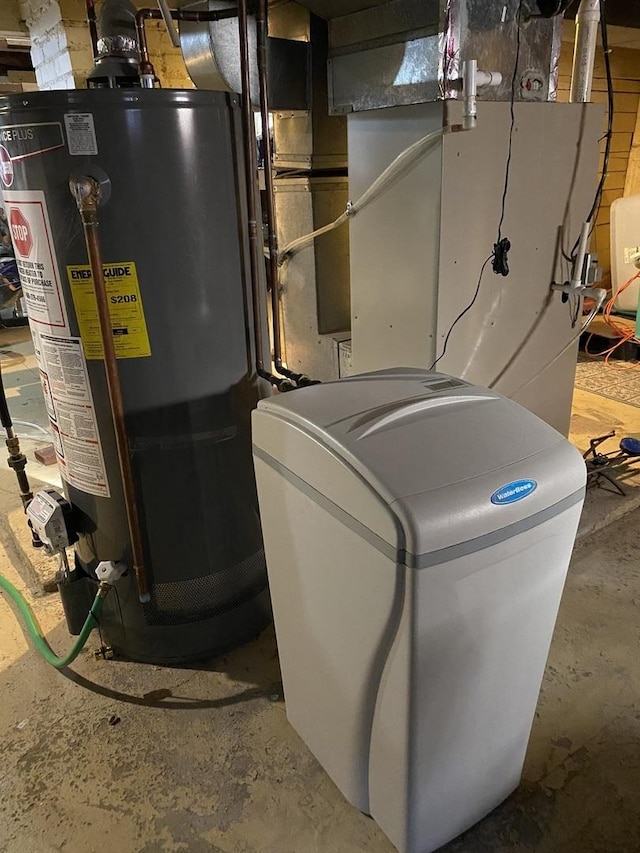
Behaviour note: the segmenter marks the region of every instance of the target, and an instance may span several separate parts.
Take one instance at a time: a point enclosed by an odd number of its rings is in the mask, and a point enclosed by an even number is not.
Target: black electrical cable
[[[472,308],[476,301],[479,294],[483,276],[486,268],[490,261],[494,259],[493,253],[487,257],[482,266],[475,291],[474,295],[471,301],[466,307],[456,318],[453,322],[445,338],[442,353],[434,361],[429,369],[434,370],[437,365],[446,353],[448,344],[452,333],[455,327]]]
[[[492,252],[482,264],[476,288],[472,300],[453,322],[446,335],[442,352],[431,365],[430,370],[434,370],[437,365],[445,355],[451,335],[455,327],[472,308],[478,298],[484,273],[487,266],[491,261],[494,273],[504,276],[509,276],[508,254],[511,248],[511,241],[501,233],[506,213],[506,204],[510,181],[510,175],[513,147],[513,136],[515,128],[515,93],[521,49],[521,33],[522,15],[524,0],[520,0],[516,15],[517,32],[516,41],[516,51],[511,82],[510,111],[510,124],[508,148],[503,189],[501,200],[501,212],[497,232],[497,239]]]
[[[614,100],[614,94],[608,38],[608,28],[606,16],[606,5],[605,0],[599,0],[600,14],[600,26],[607,87],[608,118],[607,129],[605,136],[606,142],[601,175],[592,205],[586,220],[591,225],[591,233],[597,220],[602,200],[605,183],[607,178],[612,144],[614,112],[615,107]],[[575,262],[580,238],[578,237],[571,251],[570,259]]]
[[[7,432],[7,437],[12,437],[12,429],[13,425],[12,420],[8,406],[6,395],[4,388],[1,365],[0,367],[0,423]]]
[[[506,204],[509,187],[513,147],[513,138],[515,126],[515,94],[521,47],[521,20],[524,0],[520,0],[516,15],[517,32],[516,37],[516,51],[511,82],[510,109],[510,123],[508,149],[505,171],[504,183],[501,201],[501,212],[497,232],[497,239],[494,245],[492,257],[494,273],[504,276],[509,276],[508,253],[511,248],[510,240],[503,236],[502,232],[506,211]]]

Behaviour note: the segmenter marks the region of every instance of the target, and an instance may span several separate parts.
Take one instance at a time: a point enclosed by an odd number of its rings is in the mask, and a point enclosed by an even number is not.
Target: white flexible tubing
[[[582,0],[576,16],[576,27],[575,42],[570,92],[570,103],[581,103],[590,102],[593,79],[598,32],[600,20],[600,0]]]
[[[38,442],[42,442],[44,437],[50,441],[51,441],[51,434],[49,431],[37,424],[29,422],[17,420],[12,420],[12,425],[14,426],[29,427],[34,429],[42,435],[31,434],[20,431],[19,438]],[[4,428],[2,431],[6,434],[6,430]]]
[[[326,225],[308,234],[294,240],[287,244],[279,254],[278,262],[281,265],[288,259],[303,249],[310,245],[319,237],[336,229],[345,223],[349,219],[349,215],[346,211],[333,222]]]
[[[518,393],[534,381],[543,373],[555,364],[573,345],[576,341],[586,330],[597,314],[601,309],[607,297],[607,293],[604,289],[600,289],[600,294],[596,305],[578,331],[560,351],[560,352],[535,374],[524,383],[510,392],[508,396],[512,397]]]
[[[283,265],[284,261],[314,242],[317,238],[338,228],[363,209],[385,191],[388,185],[393,182],[403,170],[410,168],[419,157],[452,128],[448,127],[443,127],[421,138],[399,154],[360,197],[356,202],[348,204],[347,208],[335,221],[290,242],[279,252],[279,264]]]
[[[169,36],[174,47],[179,48],[181,47],[179,34],[173,22],[167,0],[158,0],[158,5],[161,13]]]
[[[15,425],[32,428],[41,433],[51,439],[51,431],[35,423],[30,422],[26,421],[17,420],[13,420],[13,424]]]

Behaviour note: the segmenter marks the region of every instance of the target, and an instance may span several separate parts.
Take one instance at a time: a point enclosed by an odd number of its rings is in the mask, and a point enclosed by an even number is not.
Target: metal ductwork
[[[506,0],[502,4],[489,0],[315,0],[301,0],[304,6],[329,21],[329,72],[332,112],[336,114],[458,98],[460,91],[461,66],[465,60],[476,60],[480,69],[502,74],[502,84],[481,93],[482,100],[508,101],[511,97],[513,72],[517,52],[518,64],[514,94],[516,100],[545,101],[555,99],[562,21],[560,17],[544,18],[536,0]]]
[[[241,73],[238,46],[238,21],[236,17],[223,20],[204,22],[182,22],[180,28],[180,40],[184,59],[190,77],[198,88],[239,93],[241,89]],[[268,36],[266,47],[269,102],[272,109],[307,111],[310,107],[310,46],[308,42]],[[254,15],[249,15],[248,28],[250,63],[250,86],[252,103],[257,107],[259,100],[259,91],[257,61],[256,19]],[[234,8],[236,4],[227,0],[201,0],[201,2],[182,4],[182,10],[217,12]]]

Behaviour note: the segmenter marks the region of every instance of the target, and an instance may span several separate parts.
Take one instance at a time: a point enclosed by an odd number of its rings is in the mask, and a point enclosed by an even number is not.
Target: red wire
[[[585,345],[585,354],[592,358],[605,356],[605,364],[611,366],[610,359],[613,354],[621,347],[630,342],[640,344],[640,340],[636,336],[634,330],[622,326],[617,323],[612,315],[616,300],[630,285],[640,277],[640,270],[635,275],[622,285],[611,297],[606,304],[603,310],[603,318],[607,324],[615,332],[619,339],[615,344],[608,349],[596,355],[588,351],[588,346],[594,333],[590,334]],[[628,369],[636,367],[638,363],[632,363],[623,367],[616,363],[616,369]]]

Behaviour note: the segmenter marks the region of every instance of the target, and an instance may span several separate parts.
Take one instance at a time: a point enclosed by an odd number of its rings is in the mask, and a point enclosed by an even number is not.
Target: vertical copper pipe
[[[256,183],[257,179],[257,161],[253,115],[253,109],[251,103],[247,0],[239,0],[238,5],[241,81],[241,103],[243,124],[246,198],[247,207],[252,301],[254,320],[257,371],[262,376],[275,384],[279,381],[266,369],[263,361],[264,341],[262,327],[262,301],[260,297],[260,268],[262,252],[259,237],[257,218],[258,203]]]
[[[156,78],[155,70],[153,65],[150,60],[146,35],[145,22],[150,16],[152,10],[148,9],[141,9],[137,12],[135,20],[136,31],[140,56],[140,62],[139,73],[142,85],[147,88],[151,88]]]
[[[113,421],[132,550],[133,565],[140,601],[146,604],[150,599],[150,589],[143,548],[140,521],[137,507],[134,482],[126,428],[124,406],[115,350],[104,275],[99,233],[98,208],[100,197],[100,185],[91,177],[83,177],[71,182],[71,191],[75,198],[82,220],[86,246],[96,299],[101,341],[103,347],[105,371]]]
[[[144,8],[137,11],[135,20],[136,32],[142,65],[149,62],[149,55],[146,35],[145,22],[151,15],[152,10]]]
[[[271,293],[271,302],[274,360],[276,371],[280,372],[283,366],[281,343],[282,339],[280,317],[280,302],[278,248],[276,225],[274,188],[271,139],[270,135],[267,78],[267,46],[268,23],[267,0],[259,0],[256,19],[257,29],[257,56],[260,111],[262,126],[266,205]]]
[[[146,20],[159,20],[164,18],[159,8],[142,8],[137,11],[135,21],[137,39],[141,58],[140,69],[140,77],[146,77],[155,78],[155,71],[150,59],[145,24]],[[235,8],[215,11],[169,10],[172,19],[180,21],[197,22],[206,22],[217,21],[236,17],[238,13]]]
[[[86,0],[86,14],[92,48],[92,57],[95,58],[98,54],[98,46],[97,48],[98,39],[97,26],[95,8],[95,0]]]

